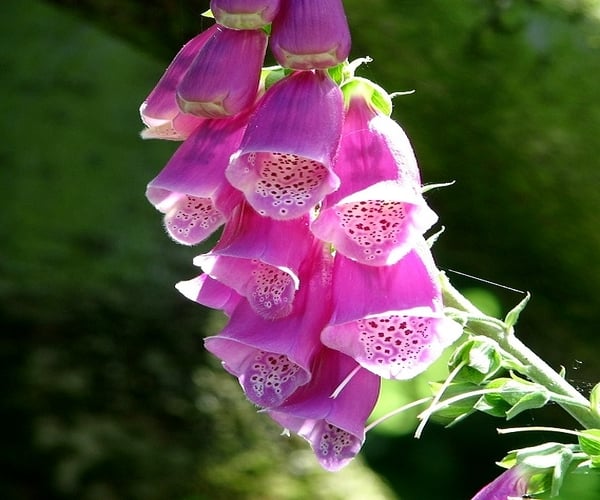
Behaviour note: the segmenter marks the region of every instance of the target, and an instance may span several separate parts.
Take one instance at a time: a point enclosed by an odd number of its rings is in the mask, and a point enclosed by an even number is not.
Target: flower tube
[[[323,251],[315,248],[315,255],[306,261],[300,273],[300,287],[295,299],[292,312],[283,318],[270,320],[256,314],[247,301],[243,299],[232,312],[229,322],[219,334],[205,339],[205,348],[223,361],[224,368],[237,377],[249,400],[264,408],[277,407],[299,387],[307,383],[311,378],[313,358],[322,347],[319,340],[319,335],[331,313],[331,307],[328,274],[329,260]]]
[[[267,34],[261,30],[234,30],[219,26],[207,41],[190,65],[188,70],[176,86],[177,101],[184,112],[203,117],[216,118],[235,115],[248,109],[256,100],[259,87],[261,69],[267,46]]]
[[[306,71],[292,74],[278,82],[268,89],[251,118],[239,150],[232,157],[226,175],[232,185],[241,190],[249,203],[259,214],[282,220],[295,218],[307,213],[329,193],[338,188],[339,179],[332,169],[340,138],[343,118],[343,102],[341,92],[325,71]]]
[[[322,331],[321,338],[323,343],[352,357],[362,366],[376,374],[389,379],[410,379],[423,371],[437,359],[443,350],[460,336],[462,329],[460,325],[444,316],[436,268],[429,250],[424,241],[394,265],[377,267],[364,265],[346,258],[342,255],[336,255],[333,272],[333,314],[328,326]]]
[[[316,359],[311,381],[297,390],[291,397],[278,407],[269,411],[269,415],[282,426],[298,434],[309,442],[322,467],[330,471],[336,471],[347,465],[359,452],[365,439],[365,423],[373,409],[379,395],[380,379],[376,375],[358,366],[353,359],[337,351],[323,348]]]
[[[340,188],[325,197],[318,216],[311,225],[312,232],[322,240],[332,242],[337,251],[350,258],[369,265],[387,265],[397,263],[437,220],[436,214],[429,208],[421,194],[420,177],[415,157],[408,138],[399,125],[387,116],[375,110],[363,94],[357,93],[350,98],[343,128],[339,153],[334,170],[340,179]]]
[[[170,123],[180,112],[176,97],[176,87],[188,70],[195,57],[215,33],[217,29],[215,25],[194,37],[183,46],[169,65],[157,84],[142,104],[140,108],[140,114],[143,122],[152,130]]]
[[[268,319],[275,319],[288,315],[292,310],[294,297],[299,285],[299,270],[304,261],[308,257],[316,242],[308,228],[308,216],[288,221],[279,221],[258,215],[247,203],[240,203],[227,223],[219,241],[211,252],[196,257],[193,262],[214,278],[230,286],[248,299],[249,303],[256,313]]]
[[[178,149],[162,171],[148,185],[146,192],[147,198],[157,209],[165,214],[165,226],[170,236],[177,242],[188,245],[196,244],[204,240],[226,221],[235,207],[242,199],[242,195],[227,182],[224,172],[231,154],[238,146],[247,122],[246,115],[239,115],[231,119],[209,120],[195,131]]]

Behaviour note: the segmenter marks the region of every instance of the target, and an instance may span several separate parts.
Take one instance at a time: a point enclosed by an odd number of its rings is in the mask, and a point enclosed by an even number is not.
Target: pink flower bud
[[[272,24],[271,49],[279,64],[285,67],[301,70],[317,68],[322,69],[334,66],[346,60],[350,52],[351,40],[350,32],[341,0],[283,0],[278,14]]]
[[[256,100],[259,86],[260,74],[267,46],[267,34],[261,30],[234,30],[219,26],[212,37],[208,40],[191,64],[187,72],[177,86],[177,97],[179,105],[184,112],[200,116],[217,118],[234,115],[248,109]]]
[[[243,30],[260,28],[272,22],[279,8],[280,0],[211,0],[210,7],[216,21],[220,24],[230,28]]]

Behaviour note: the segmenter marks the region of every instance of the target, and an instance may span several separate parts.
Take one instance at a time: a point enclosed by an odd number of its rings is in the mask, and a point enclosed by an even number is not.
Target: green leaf
[[[502,367],[502,357],[499,352],[499,345],[492,340],[485,337],[477,337],[464,343],[455,350],[448,363],[451,370],[460,364],[464,365],[457,375],[457,379],[466,381],[477,384],[480,384],[494,376]]]
[[[529,292],[527,292],[525,298],[507,314],[504,321],[508,329],[512,328],[517,322],[520,314],[524,309],[530,299],[531,296]]]
[[[590,396],[590,402],[592,411],[597,415],[600,416],[600,383],[597,383],[591,391]]]
[[[591,457],[600,457],[600,429],[588,429],[582,431],[580,436],[578,438],[582,451]]]

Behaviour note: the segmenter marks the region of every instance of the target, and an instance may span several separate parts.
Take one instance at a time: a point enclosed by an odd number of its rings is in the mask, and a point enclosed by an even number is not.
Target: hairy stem
[[[520,361],[526,369],[524,374],[531,380],[545,387],[554,393],[566,396],[576,404],[566,401],[557,403],[585,428],[600,428],[600,417],[593,412],[589,401],[541,358],[515,336],[512,328],[508,328],[499,321],[492,319],[485,321],[486,315],[476,307],[454,288],[446,276],[442,273],[441,278],[444,304],[472,316],[482,318],[482,320],[469,321],[467,326],[473,333],[489,337],[498,343],[500,347]]]

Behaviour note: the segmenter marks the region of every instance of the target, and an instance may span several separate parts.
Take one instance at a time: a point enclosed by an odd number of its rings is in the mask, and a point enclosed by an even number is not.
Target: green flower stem
[[[445,274],[441,273],[442,286],[444,305],[480,319],[468,321],[467,328],[475,334],[489,337],[498,343],[501,348],[521,362],[525,369],[524,375],[534,382],[544,386],[552,392],[558,395],[566,396],[565,401],[556,402],[585,428],[590,429],[600,427],[600,417],[593,412],[589,401],[550,366],[516,337],[512,327],[508,328],[505,324],[498,320],[487,316],[454,288]]]

